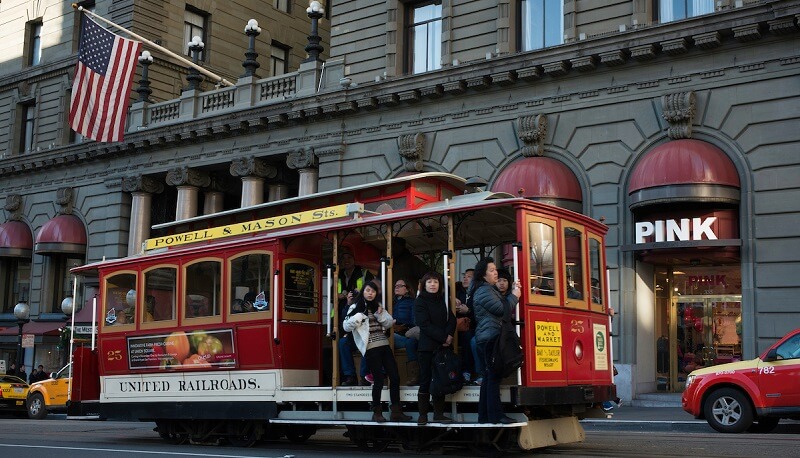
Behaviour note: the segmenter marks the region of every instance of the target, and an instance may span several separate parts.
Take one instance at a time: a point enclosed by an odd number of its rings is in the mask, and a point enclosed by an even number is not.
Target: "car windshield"
[[[57,374],[55,378],[60,379],[58,378],[63,378],[70,377],[71,375],[71,364],[68,364],[68,365],[62,368]]]
[[[3,383],[11,383],[22,384],[26,384],[25,382],[17,377],[13,376],[11,376],[5,375],[7,376],[2,376],[2,378],[0,378],[0,382]]]
[[[780,345],[777,349],[777,354],[779,359],[789,359],[800,358],[800,334],[797,334],[792,337]]]

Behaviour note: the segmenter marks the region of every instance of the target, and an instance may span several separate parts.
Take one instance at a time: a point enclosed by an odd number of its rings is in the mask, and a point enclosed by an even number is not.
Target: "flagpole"
[[[72,6],[73,8],[105,23],[106,24],[126,33],[135,39],[139,40],[160,51],[188,65],[214,80],[219,84],[229,86],[234,86],[234,84],[208,70],[173,52],[151,41],[92,12],[85,9],[73,2]]]

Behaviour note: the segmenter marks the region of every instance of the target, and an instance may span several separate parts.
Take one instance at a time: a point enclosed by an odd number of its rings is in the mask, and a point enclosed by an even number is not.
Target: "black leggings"
[[[369,370],[372,374],[374,381],[372,389],[372,399],[375,406],[379,405],[381,400],[382,389],[384,385],[384,371],[390,382],[390,398],[392,404],[399,404],[400,400],[399,387],[399,375],[397,365],[390,345],[385,345],[367,350],[365,356]]]

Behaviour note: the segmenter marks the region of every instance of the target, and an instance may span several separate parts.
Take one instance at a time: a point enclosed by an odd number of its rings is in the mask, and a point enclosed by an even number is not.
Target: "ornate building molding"
[[[314,168],[318,167],[318,160],[314,152],[314,147],[306,147],[290,152],[287,156],[286,163],[289,168],[295,170]]]
[[[692,132],[692,125],[696,107],[694,91],[673,93],[662,96],[662,117],[669,123],[668,136],[673,140],[678,139],[691,138]]]
[[[544,140],[547,134],[547,117],[543,114],[536,114],[538,115],[524,116],[517,118],[519,137],[526,145],[521,148],[521,152],[525,157],[540,156],[544,153]]]
[[[230,174],[235,177],[241,177],[254,176],[262,178],[275,178],[279,172],[276,167],[268,164],[264,161],[253,156],[232,159],[230,167]]]
[[[164,184],[160,181],[148,176],[142,175],[138,175],[134,176],[127,176],[122,178],[122,191],[130,193],[139,192],[143,192],[157,194],[163,192],[164,188]]]
[[[183,186],[206,187],[211,184],[211,178],[207,173],[184,166],[182,167],[177,167],[169,170],[165,180],[168,185],[175,186]]]
[[[20,221],[23,207],[22,202],[22,196],[19,194],[7,194],[5,201],[4,209],[9,213],[8,220],[13,221]]]
[[[398,141],[399,153],[404,162],[404,170],[411,172],[421,172],[423,169],[423,156],[425,144],[425,137],[423,133],[418,132],[413,134],[406,134],[398,136]]]
[[[72,214],[74,202],[73,201],[74,193],[72,187],[62,187],[57,190],[56,198],[55,203],[61,207],[58,214],[64,215],[68,215]]]

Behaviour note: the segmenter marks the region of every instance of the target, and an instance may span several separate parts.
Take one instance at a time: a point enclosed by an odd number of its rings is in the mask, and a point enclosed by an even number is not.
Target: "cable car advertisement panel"
[[[127,337],[127,349],[128,365],[131,370],[143,369],[180,370],[223,368],[236,367],[236,356],[232,329],[208,331],[203,330],[183,331],[177,331],[167,334]]]

